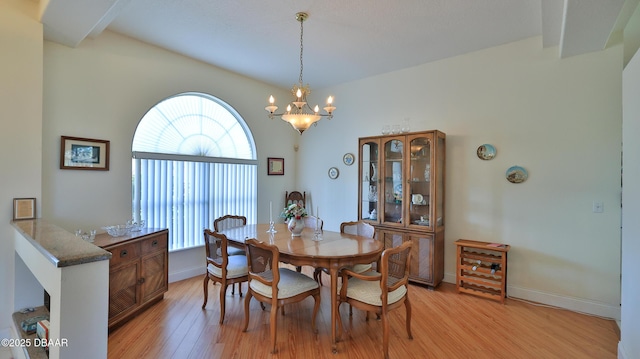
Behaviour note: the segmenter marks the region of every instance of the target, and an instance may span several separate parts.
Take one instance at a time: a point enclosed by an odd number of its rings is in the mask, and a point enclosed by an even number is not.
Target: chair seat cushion
[[[248,267],[247,260],[246,256],[242,255],[228,256],[227,275],[227,279],[236,278],[248,275]],[[208,268],[208,272],[217,277],[222,278],[222,269],[213,265],[214,264],[209,264],[207,268]]]
[[[242,249],[237,248],[233,247],[227,247],[227,250],[228,256],[243,255],[245,255],[245,251]]]
[[[237,248],[233,247],[227,247],[227,252],[228,256],[241,255],[245,255],[245,251],[242,249]],[[217,255],[218,257],[222,256],[222,253],[220,248],[218,248],[217,251]]]
[[[381,295],[382,291],[380,287],[380,281],[366,281],[353,277],[348,280],[346,297],[354,299],[371,305],[380,306],[382,305]],[[407,292],[406,286],[402,286],[397,289],[388,293],[388,304],[394,303],[402,299]],[[378,275],[377,272],[372,271],[370,275]]]
[[[279,268],[280,274],[280,281],[278,284],[278,299],[282,299],[292,297],[299,294],[319,287],[318,283],[313,279],[301,273],[285,268]],[[256,280],[250,280],[250,287],[256,292],[266,297],[272,297],[272,290],[271,286],[266,285]]]
[[[350,270],[357,273],[362,273],[372,269],[372,265],[370,264],[356,264],[351,267],[349,267]]]

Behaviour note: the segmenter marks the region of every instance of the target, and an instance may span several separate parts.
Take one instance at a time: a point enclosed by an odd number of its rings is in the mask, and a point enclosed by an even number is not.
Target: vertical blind
[[[133,158],[133,218],[144,220],[148,228],[169,228],[169,250],[172,251],[204,245],[203,228],[212,228],[214,219],[227,214],[246,215],[248,223],[256,223],[257,183],[257,164],[204,162],[158,159]]]

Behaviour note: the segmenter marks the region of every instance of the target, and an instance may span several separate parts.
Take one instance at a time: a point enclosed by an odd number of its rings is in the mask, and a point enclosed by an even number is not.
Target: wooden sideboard
[[[144,229],[122,237],[112,237],[105,233],[96,236],[94,244],[112,253],[109,265],[109,307],[108,322],[109,330],[116,328],[153,304],[163,299],[165,293],[168,289],[168,229]]]

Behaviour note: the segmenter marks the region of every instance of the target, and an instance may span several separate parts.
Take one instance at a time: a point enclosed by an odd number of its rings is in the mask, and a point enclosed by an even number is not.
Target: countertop
[[[111,253],[57,226],[42,219],[27,220],[11,221],[12,226],[50,261],[57,267],[64,267],[105,260],[109,260],[112,255]]]

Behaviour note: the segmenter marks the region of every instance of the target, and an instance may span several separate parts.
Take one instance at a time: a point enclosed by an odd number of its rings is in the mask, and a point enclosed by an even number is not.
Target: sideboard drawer
[[[149,253],[158,250],[163,250],[167,248],[167,236],[154,236],[152,237],[141,241],[142,249],[142,253]]]
[[[112,253],[112,257],[110,263],[111,266],[116,266],[130,261],[139,259],[140,251],[140,243],[131,243],[129,244],[124,244],[111,249],[110,250]]]

